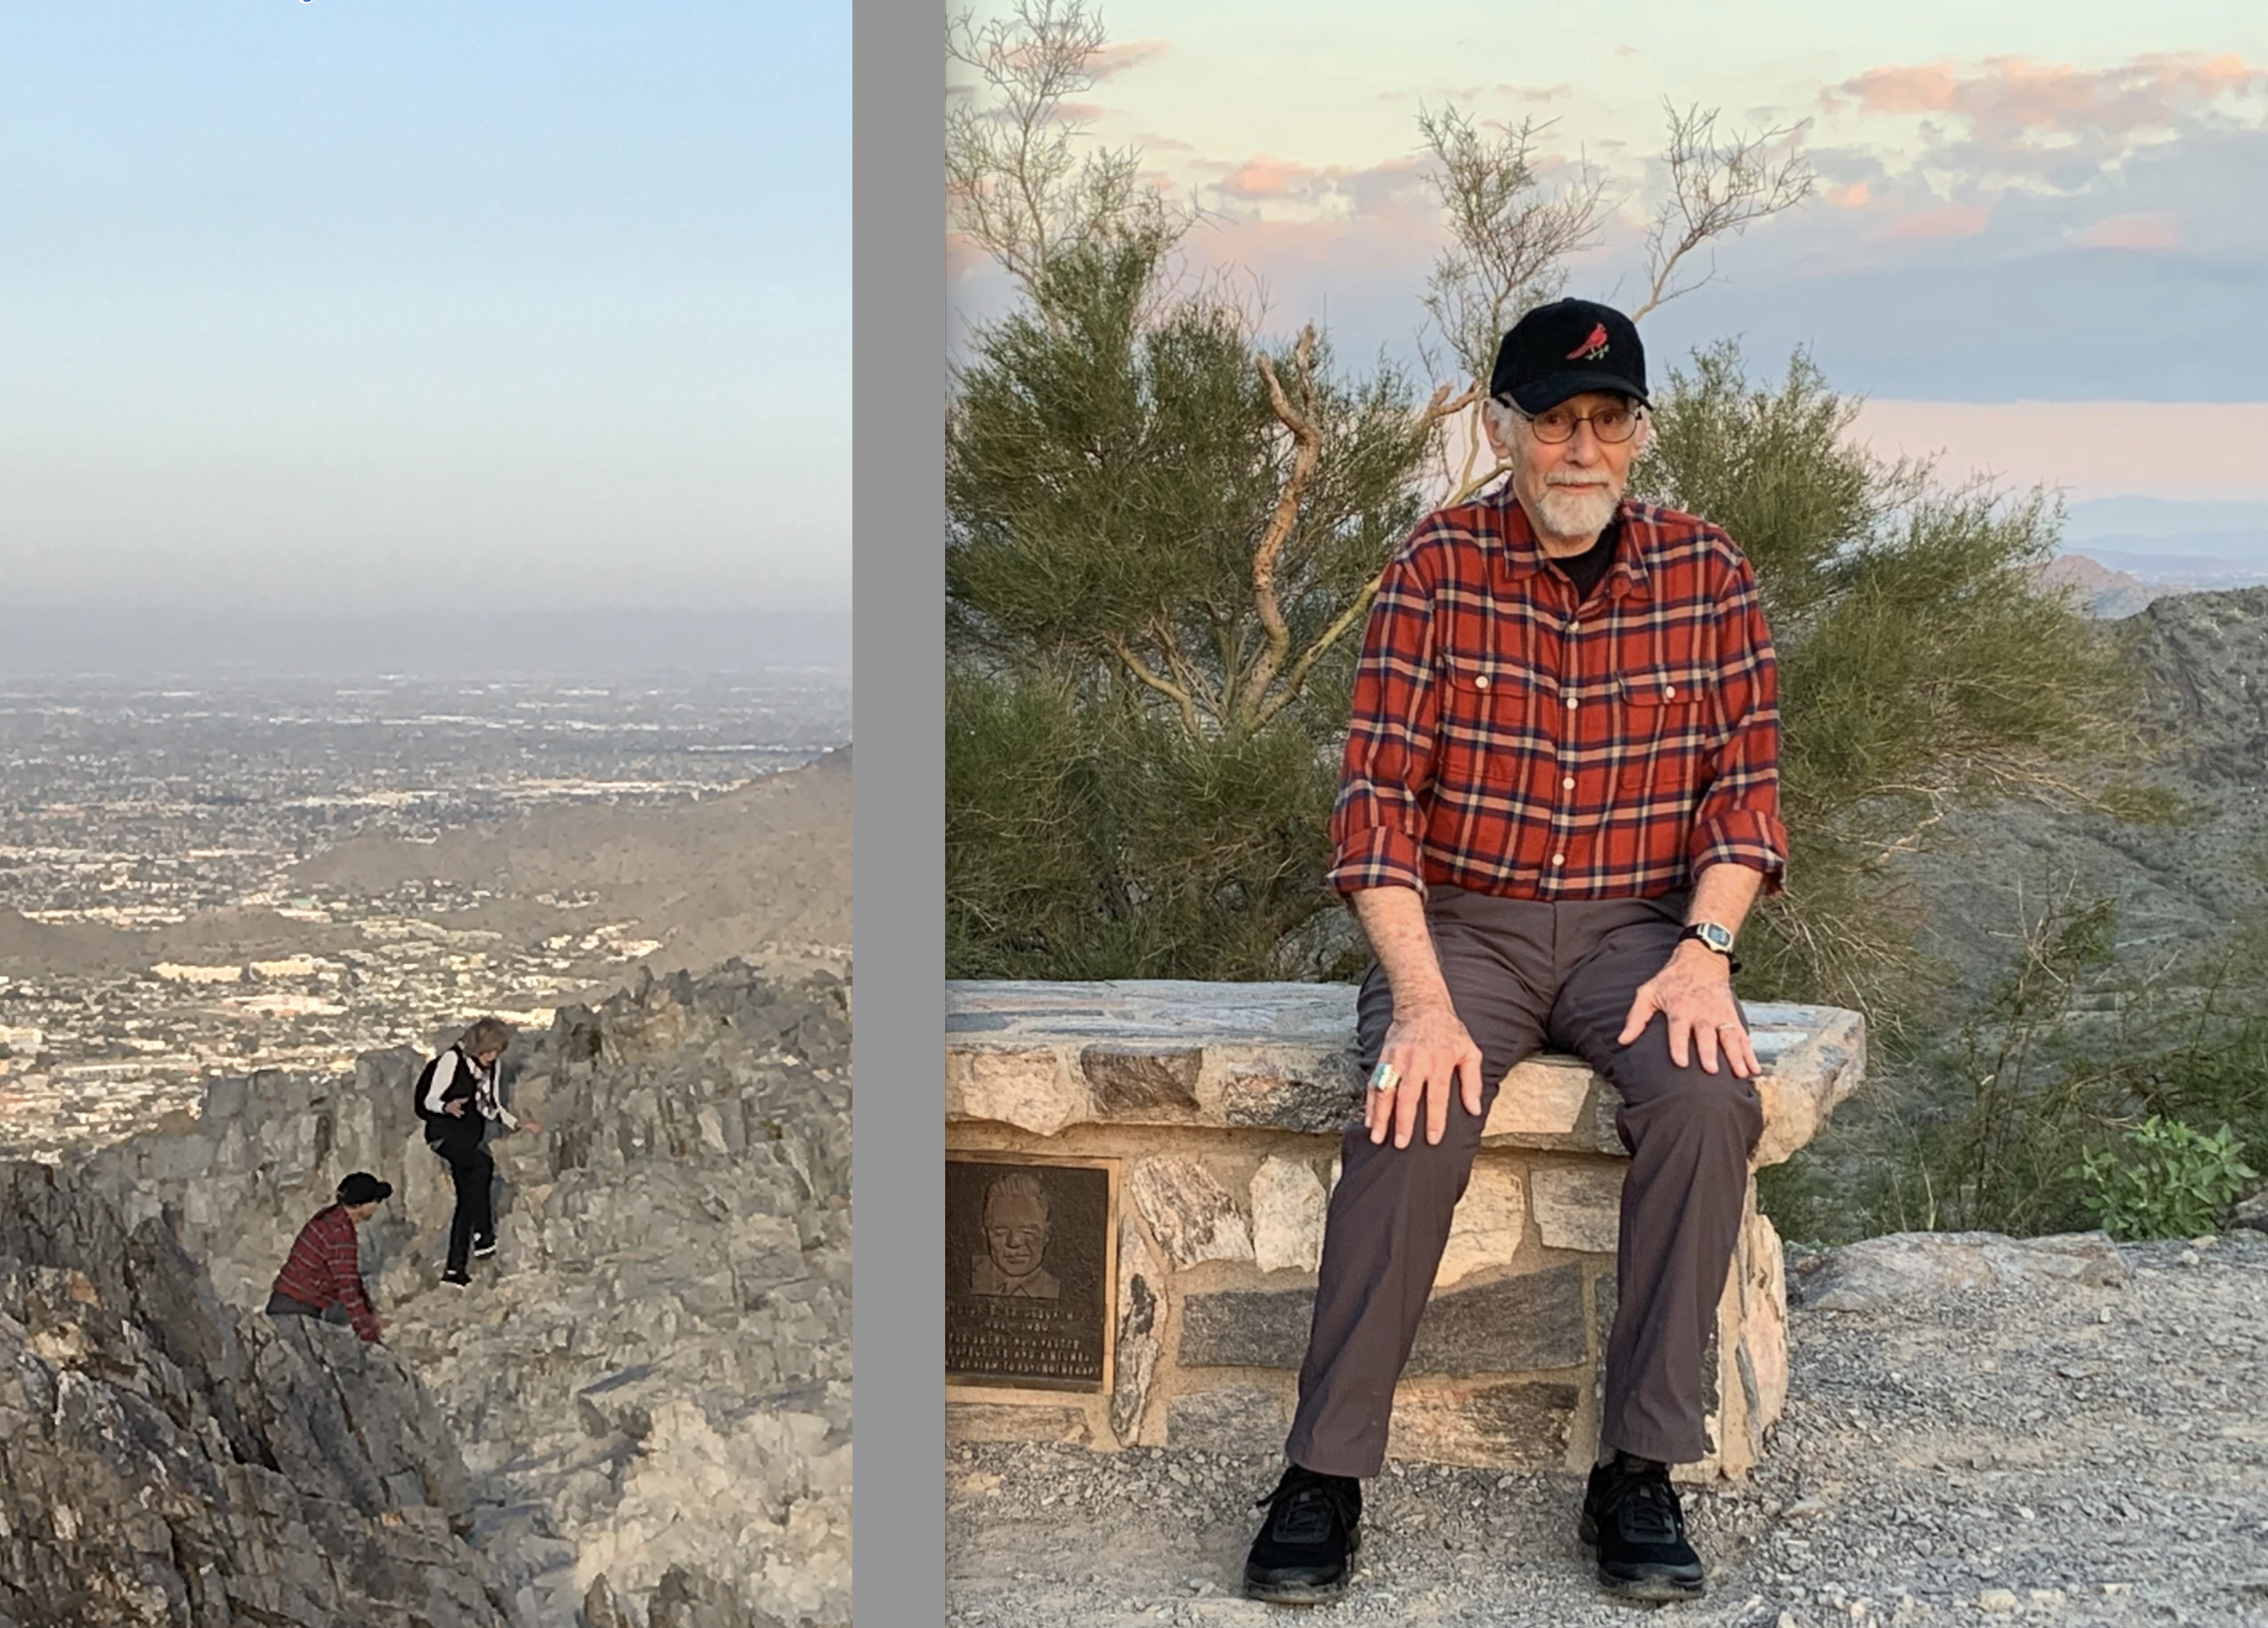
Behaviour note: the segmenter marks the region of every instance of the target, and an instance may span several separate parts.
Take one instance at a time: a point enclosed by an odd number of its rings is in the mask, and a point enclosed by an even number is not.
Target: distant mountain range
[[[425,611],[328,612],[15,606],[0,644],[0,678],[102,676],[135,681],[163,678],[194,682],[225,677],[357,678],[399,675],[432,679],[568,679],[582,681],[811,672],[847,673],[852,664],[850,610],[599,609],[543,610],[437,605]]]
[[[2091,616],[2116,619],[2136,614],[2163,597],[2268,584],[2268,566],[2252,566],[2240,560],[2209,556],[2160,554],[2092,548],[2085,552],[2066,552],[2055,559],[2041,573],[2048,581],[2077,585]]]
[[[2089,500],[2071,505],[2066,516],[2062,554],[2047,571],[2048,580],[2077,584],[2095,616],[2112,619],[2133,615],[2167,594],[2217,590],[2268,584],[2268,503],[2233,502],[2174,502],[2139,496]]]

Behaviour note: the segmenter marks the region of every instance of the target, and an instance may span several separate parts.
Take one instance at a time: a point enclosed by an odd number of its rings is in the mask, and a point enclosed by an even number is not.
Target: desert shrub
[[[2089,1150],[2073,1174],[2082,1187],[2084,1207],[2105,1230],[2123,1240],[2188,1237],[2213,1231],[2259,1174],[2242,1160],[2234,1131],[2225,1123],[2208,1136],[2182,1122],[2153,1115],[2125,1133],[2115,1148]]]

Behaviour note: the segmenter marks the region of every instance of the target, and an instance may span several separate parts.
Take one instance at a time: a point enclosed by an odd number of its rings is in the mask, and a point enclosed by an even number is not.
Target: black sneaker
[[[440,1279],[443,1283],[460,1287],[470,1286],[469,1272],[461,1269],[452,1271],[445,1271]]]
[[[493,1255],[496,1253],[498,1246],[496,1240],[492,1238],[482,1240],[475,1240],[472,1247],[472,1253],[474,1258],[485,1258]]]
[[[1245,1571],[1246,1594],[1249,1598],[1280,1604],[1323,1604],[1341,1597],[1348,1586],[1351,1556],[1360,1548],[1361,1486],[1355,1478],[1317,1474],[1295,1465],[1288,1467],[1274,1491],[1257,1502],[1270,1511],[1250,1549]]]
[[[1596,1546],[1601,1584],[1617,1596],[1640,1602],[1673,1602],[1699,1598],[1705,1591],[1705,1568],[1686,1539],[1680,1499],[1670,1482],[1665,1467],[1618,1456],[1613,1464],[1593,1467],[1578,1526],[1582,1543]]]

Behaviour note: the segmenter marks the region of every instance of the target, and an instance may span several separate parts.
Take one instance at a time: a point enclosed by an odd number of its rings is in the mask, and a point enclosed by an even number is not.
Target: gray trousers
[[[1341,1176],[1329,1202],[1315,1310],[1286,1457],[1316,1473],[1370,1477],[1383,1467],[1393,1389],[1406,1363],[1499,1084],[1512,1067],[1549,1044],[1579,1056],[1621,1093],[1617,1129],[1632,1155],[1622,1189],[1616,1315],[1606,1356],[1602,1442],[1642,1457],[1677,1464],[1704,1457],[1702,1362],[1740,1227],[1751,1153],[1763,1131],[1761,1098],[1720,1059],[1716,1075],[1672,1063],[1661,1015],[1628,1048],[1616,1044],[1637,988],[1662,970],[1682,931],[1686,897],[1551,903],[1436,887],[1428,891],[1427,918],[1452,1001],[1485,1059],[1481,1116],[1452,1102],[1442,1141],[1428,1146],[1422,1117],[1408,1148],[1373,1143],[1359,1120],[1344,1134]],[[1374,965],[1359,996],[1358,1044],[1365,1073],[1376,1064],[1393,1015],[1383,971]]]

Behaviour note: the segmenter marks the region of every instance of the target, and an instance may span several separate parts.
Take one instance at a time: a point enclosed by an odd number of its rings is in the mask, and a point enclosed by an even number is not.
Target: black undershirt
[[[1586,601],[1611,568],[1618,547],[1619,521],[1618,516],[1601,533],[1592,547],[1581,555],[1554,559],[1550,561],[1564,572],[1576,588],[1579,605]]]

